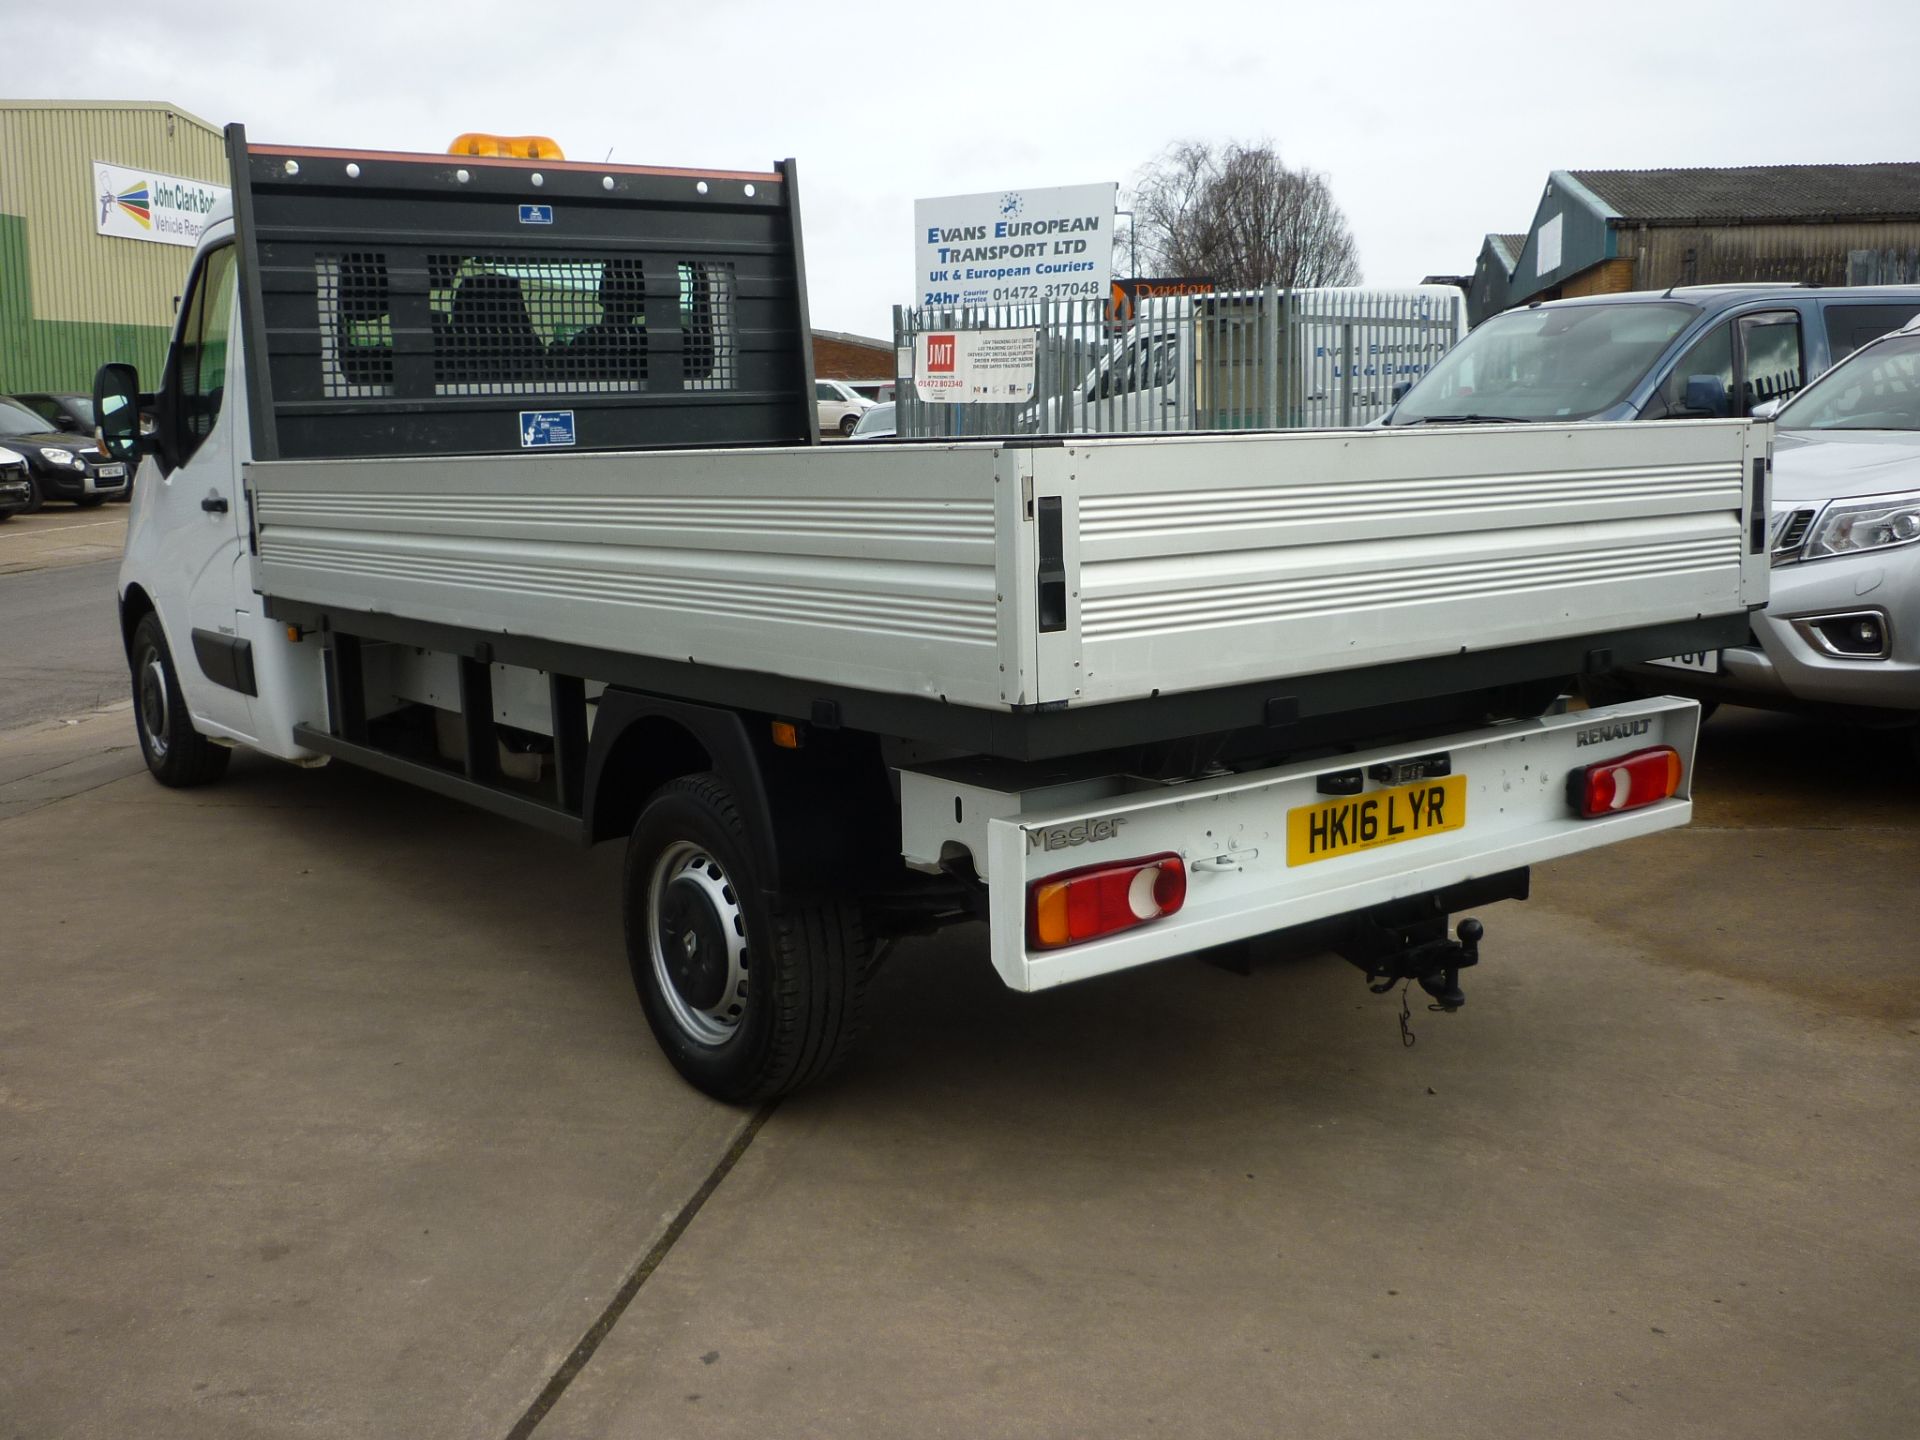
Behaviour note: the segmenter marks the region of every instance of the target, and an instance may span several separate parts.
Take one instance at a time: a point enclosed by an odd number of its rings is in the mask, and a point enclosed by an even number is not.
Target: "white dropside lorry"
[[[229,131],[235,199],[201,239],[147,437],[132,369],[109,365],[97,384],[104,439],[141,465],[118,596],[142,747],[162,784],[214,781],[237,745],[303,764],[346,760],[587,842],[624,841],[626,944],[640,998],[663,1049],[691,1083],[733,1102],[789,1091],[833,1066],[865,1024],[864,989],[887,940],[963,920],[985,921],[992,963],[1009,986],[1030,991],[1275,932],[1347,955],[1381,988],[1416,980],[1450,1009],[1481,931],[1456,912],[1525,893],[1530,864],[1686,823],[1698,708],[1671,698],[1565,714],[1556,701],[1579,673],[1740,642],[1766,594],[1767,426],[1725,422],[818,445],[794,170],[705,172],[254,146]]]

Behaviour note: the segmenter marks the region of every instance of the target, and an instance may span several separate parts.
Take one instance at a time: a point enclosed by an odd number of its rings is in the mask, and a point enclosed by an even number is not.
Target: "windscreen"
[[[1895,337],[1858,352],[1832,370],[1818,384],[1781,411],[1777,423],[1780,429],[1798,431],[1862,430],[1920,430],[1920,335]]]
[[[1510,312],[1487,320],[1447,354],[1399,405],[1389,422],[1395,426],[1468,419],[1535,421],[1586,419],[1619,404],[1699,311],[1692,305],[1662,302],[1545,307]]]
[[[49,433],[53,428],[45,418],[9,401],[0,401],[0,436],[14,437]]]

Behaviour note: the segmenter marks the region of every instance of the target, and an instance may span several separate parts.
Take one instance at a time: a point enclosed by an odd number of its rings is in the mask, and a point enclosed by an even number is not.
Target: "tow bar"
[[[1363,967],[1370,981],[1370,992],[1383,995],[1403,981],[1416,980],[1436,1004],[1432,1007],[1451,1014],[1466,1003],[1459,981],[1459,972],[1479,963],[1478,945],[1484,936],[1484,927],[1477,919],[1465,918],[1458,923],[1455,939],[1442,935],[1417,943],[1409,937],[1406,945],[1390,954],[1363,961],[1347,956]]]

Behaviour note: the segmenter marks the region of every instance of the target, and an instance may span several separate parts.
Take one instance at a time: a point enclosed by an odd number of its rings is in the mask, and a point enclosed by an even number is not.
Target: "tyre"
[[[129,652],[136,727],[147,767],[157,780],[173,788],[185,788],[209,783],[223,776],[232,755],[229,749],[214,744],[193,728],[158,616],[148,612],[137,625]]]
[[[843,437],[851,437],[858,423],[858,415],[849,414],[842,417],[838,425],[839,434]]]
[[[98,495],[89,495],[76,498],[74,502],[77,508],[84,509],[91,509],[96,508],[103,504],[106,497]]]
[[[26,506],[18,513],[25,514],[31,514],[38,513],[43,507],[45,503],[45,494],[43,486],[38,478],[30,474],[28,480],[30,491],[30,497]]]
[[[837,900],[793,900],[763,895],[738,802],[729,786],[712,773],[675,779],[655,794],[638,818],[627,849],[624,890],[625,943],[635,985],[649,1024],[670,1062],[693,1086],[722,1101],[748,1105],[791,1091],[827,1074],[844,1058],[860,1035],[871,952],[857,907]]]

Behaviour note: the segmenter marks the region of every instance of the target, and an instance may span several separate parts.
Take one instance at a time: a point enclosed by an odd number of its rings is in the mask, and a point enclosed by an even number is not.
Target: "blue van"
[[[1693,286],[1537,303],[1487,318],[1376,422],[1392,426],[1452,423],[1606,421],[1746,416],[1769,401],[1785,399],[1863,345],[1920,315],[1920,285],[1825,288],[1767,283]]]

